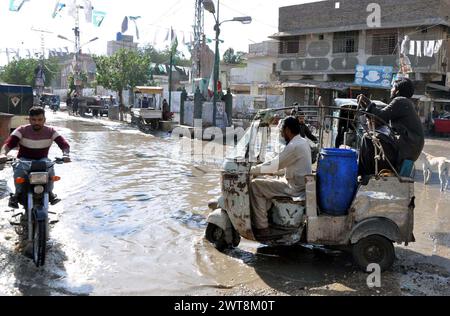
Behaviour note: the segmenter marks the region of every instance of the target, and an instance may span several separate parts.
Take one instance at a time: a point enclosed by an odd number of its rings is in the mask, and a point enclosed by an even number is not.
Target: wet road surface
[[[425,187],[421,182],[423,178],[418,172],[416,190],[417,202],[415,235],[418,242],[408,247],[397,247],[398,259],[392,271],[383,274],[382,288],[368,289],[366,281],[367,275],[358,271],[348,256],[342,253],[308,249],[303,247],[277,248],[264,247],[256,243],[242,241],[239,248],[224,254],[218,252],[203,239],[208,201],[220,194],[219,169],[217,165],[200,163],[172,154],[179,150],[180,144],[163,133],[155,136],[143,134],[131,127],[103,119],[97,120],[68,117],[65,113],[49,114],[49,124],[56,126],[71,144],[73,163],[55,167],[62,180],[55,185],[55,191],[64,201],[51,209],[56,212],[60,222],[51,229],[50,249],[45,267],[38,269],[16,250],[17,237],[8,222],[6,185],[12,187],[12,170],[6,169],[0,172],[0,192],[4,197],[0,202],[0,294],[7,295],[428,295],[450,295],[450,191],[440,194],[438,177],[434,174],[431,186]],[[432,140],[427,143],[427,152],[450,157],[449,142]],[[60,150],[54,146],[49,157],[60,156]]]

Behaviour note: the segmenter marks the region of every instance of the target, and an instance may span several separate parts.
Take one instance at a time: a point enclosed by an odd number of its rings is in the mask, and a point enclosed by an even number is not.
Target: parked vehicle
[[[13,215],[10,224],[16,227],[16,231],[21,239],[24,245],[23,249],[26,255],[30,255],[37,267],[43,266],[45,263],[47,247],[47,242],[49,234],[49,224],[53,224],[49,220],[49,197],[48,184],[50,180],[55,182],[60,180],[60,177],[55,176],[50,179],[49,174],[49,170],[56,164],[60,164],[65,163],[63,159],[58,158],[53,161],[21,161],[22,165],[27,165],[29,172],[28,177],[24,178],[17,178],[15,181],[24,185],[22,196],[19,199],[20,204],[24,206],[24,212]],[[18,223],[13,221],[19,219]]]
[[[341,115],[337,116],[325,114],[330,108],[320,107],[319,112],[321,150],[317,173],[306,176],[306,192],[303,196],[288,198],[274,198],[269,213],[270,227],[285,231],[284,235],[275,237],[269,240],[260,240],[255,236],[252,221],[252,208],[249,192],[251,185],[250,167],[266,161],[270,123],[278,111],[285,111],[293,108],[260,111],[247,132],[236,147],[234,154],[225,161],[221,177],[222,192],[219,200],[209,203],[212,213],[208,216],[205,237],[220,251],[229,248],[238,247],[241,237],[253,241],[275,246],[279,245],[286,246],[298,245],[325,246],[351,252],[355,261],[360,268],[366,271],[370,263],[378,264],[383,271],[387,270],[393,265],[395,258],[395,249],[392,243],[402,243],[406,245],[415,241],[413,233],[415,201],[414,192],[414,180],[387,173],[372,176],[367,185],[357,180],[357,147],[352,150],[334,149],[335,138],[331,137],[333,130],[330,126],[340,126],[342,120],[351,121],[357,131],[361,127],[357,124],[360,120],[355,109],[351,120],[346,119]],[[341,107],[333,107],[331,111],[341,111]]]
[[[28,113],[31,108],[34,102],[33,89],[31,86],[11,85],[7,84],[0,84],[0,112],[15,115],[12,119],[11,126],[11,130],[15,130],[18,126],[24,125],[28,123]]]
[[[118,106],[117,105],[116,97],[115,99],[113,96],[112,101],[110,96],[104,96],[100,97],[100,108],[99,112],[100,116],[104,116],[102,115],[108,116],[110,107],[114,106]]]
[[[163,106],[162,108],[163,94],[164,90],[160,87],[136,87],[134,90],[134,102],[133,106],[131,110],[131,114],[132,124],[138,125],[140,129],[144,129],[145,130],[149,129],[156,130],[159,126],[159,122],[163,120]]]
[[[60,97],[57,95],[46,93],[45,93],[41,95],[40,101],[40,105],[45,108],[47,106],[52,109],[56,108],[57,110],[58,108],[59,110],[61,101],[60,102]]]

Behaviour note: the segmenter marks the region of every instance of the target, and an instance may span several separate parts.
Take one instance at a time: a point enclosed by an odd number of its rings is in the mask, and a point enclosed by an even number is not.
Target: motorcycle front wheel
[[[43,266],[45,263],[46,252],[47,232],[47,228],[46,221],[39,221],[35,220],[33,227],[33,261],[37,267]]]

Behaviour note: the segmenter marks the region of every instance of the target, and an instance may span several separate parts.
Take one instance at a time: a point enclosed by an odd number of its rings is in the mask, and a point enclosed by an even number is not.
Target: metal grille
[[[359,32],[357,31],[353,31],[349,32],[342,32],[334,33],[333,46],[333,53],[353,53],[358,52],[359,36]]]
[[[397,34],[391,33],[393,34],[377,34],[373,35],[372,44],[372,55],[393,55],[396,53],[398,41],[398,37]]]

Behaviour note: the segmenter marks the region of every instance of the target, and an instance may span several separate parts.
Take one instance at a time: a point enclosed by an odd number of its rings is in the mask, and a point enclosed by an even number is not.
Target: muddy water
[[[195,257],[195,246],[202,237],[207,201],[218,194],[218,173],[203,166],[194,166],[188,161],[172,160],[171,148],[178,145],[167,139],[149,136],[113,123],[100,124],[87,120],[73,120],[66,122],[66,116],[60,116],[50,118],[50,124],[58,126],[62,134],[67,137],[72,146],[73,163],[57,167],[57,171],[63,180],[56,185],[55,191],[63,199],[62,203],[54,208],[60,215],[60,221],[51,231],[52,248],[49,252],[48,264],[40,270],[16,253],[14,247],[15,236],[2,219],[2,227],[1,256],[0,292],[11,294],[170,294],[193,292],[192,288],[202,284],[215,285],[214,281],[199,274]],[[50,157],[59,155],[58,148],[53,148]],[[2,173],[9,179],[11,171],[6,170]],[[2,210],[6,207],[6,198],[2,203]],[[4,244],[5,237],[11,240]]]
[[[99,121],[69,118],[64,113],[50,117],[50,124],[56,125],[71,143],[74,163],[56,167],[63,180],[56,185],[55,191],[64,201],[52,209],[61,221],[52,228],[47,264],[44,268],[36,269],[30,261],[19,254],[15,245],[17,238],[7,222],[9,213],[0,212],[0,294],[15,295],[227,295],[255,294],[334,295],[383,294],[449,294],[450,274],[449,233],[450,203],[449,192],[438,193],[436,179],[430,187],[416,186],[417,196],[416,243],[408,248],[398,248],[399,259],[392,272],[387,273],[385,285],[377,292],[367,288],[365,275],[356,271],[347,255],[340,253],[302,248],[267,248],[244,240],[239,248],[226,254],[219,253],[203,240],[208,201],[220,193],[218,165],[200,163],[196,157],[178,155],[181,145],[163,134],[152,136],[143,134],[131,128],[104,120]],[[443,144],[433,142],[430,152],[448,151]],[[3,179],[11,186],[11,170],[0,172]],[[7,199],[2,199],[0,210],[6,210]],[[60,153],[54,147],[50,156],[55,157]]]

